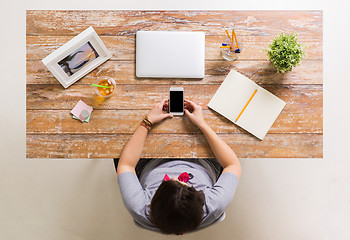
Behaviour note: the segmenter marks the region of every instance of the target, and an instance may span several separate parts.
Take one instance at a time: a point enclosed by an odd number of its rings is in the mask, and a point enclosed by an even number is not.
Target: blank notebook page
[[[232,121],[236,121],[235,120],[242,110],[256,87],[256,84],[251,81],[245,81],[245,79],[240,78],[239,73],[231,71],[219,88],[209,103],[208,106],[219,113],[227,118]],[[235,74],[238,73],[239,75]]]
[[[207,106],[209,107],[252,134],[262,140],[282,110],[286,103],[258,85],[251,80],[234,70],[230,72],[213,97]],[[256,89],[257,91],[237,121],[236,120]]]
[[[249,104],[236,123],[236,124],[250,132],[257,137],[262,140],[265,136],[278,116],[285,105],[285,102],[275,96],[266,90],[258,86],[258,90]]]

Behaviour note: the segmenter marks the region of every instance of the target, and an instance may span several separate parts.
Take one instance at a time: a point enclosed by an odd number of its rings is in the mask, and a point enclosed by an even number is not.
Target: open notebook
[[[263,139],[282,110],[286,103],[266,90],[259,86],[251,80],[234,70],[231,70],[207,106],[214,110],[236,124],[252,134],[261,140]]]

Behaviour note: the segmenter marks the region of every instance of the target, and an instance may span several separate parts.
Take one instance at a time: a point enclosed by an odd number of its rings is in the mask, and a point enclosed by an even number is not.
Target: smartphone
[[[181,87],[172,87],[170,88],[169,107],[169,113],[173,115],[179,115],[177,116],[184,115],[184,89]]]

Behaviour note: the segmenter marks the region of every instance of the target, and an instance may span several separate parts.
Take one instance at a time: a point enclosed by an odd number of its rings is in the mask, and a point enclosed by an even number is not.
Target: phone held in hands
[[[172,87],[170,88],[169,107],[169,113],[175,116],[179,116],[184,115],[184,91],[183,87]]]

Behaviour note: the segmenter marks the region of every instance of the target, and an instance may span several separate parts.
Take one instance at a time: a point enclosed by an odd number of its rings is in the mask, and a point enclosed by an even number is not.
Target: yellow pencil
[[[254,92],[242,110],[236,119],[236,123],[237,121],[240,117],[250,102],[256,93],[257,91],[257,90],[256,88]]]
[[[225,30],[226,33],[230,41],[233,43],[233,40],[230,36],[228,30]]]
[[[220,48],[232,48],[229,46],[220,46]]]
[[[234,36],[237,48],[239,49],[238,41],[234,30],[233,28],[232,32],[232,36]]]
[[[233,40],[230,36],[228,30],[225,30],[226,33],[228,38],[229,38],[230,42],[229,44],[230,44],[231,51],[234,51],[234,47]]]

